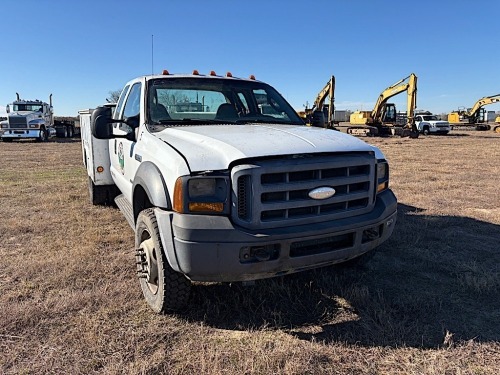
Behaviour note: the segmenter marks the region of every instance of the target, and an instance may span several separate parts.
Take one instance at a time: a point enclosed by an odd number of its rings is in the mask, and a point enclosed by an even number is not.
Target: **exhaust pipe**
[[[20,101],[20,98],[18,93],[16,91],[17,101]]]
[[[51,95],[50,93],[49,98],[50,107],[52,107],[52,93]]]

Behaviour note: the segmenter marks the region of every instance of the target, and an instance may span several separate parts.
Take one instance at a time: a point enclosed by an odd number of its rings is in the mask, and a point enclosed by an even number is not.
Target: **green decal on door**
[[[118,146],[118,159],[120,167],[121,173],[124,174],[124,159],[123,144],[121,141]]]

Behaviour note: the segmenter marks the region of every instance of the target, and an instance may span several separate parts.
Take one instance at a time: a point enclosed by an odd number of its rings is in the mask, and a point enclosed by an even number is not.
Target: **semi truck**
[[[0,122],[0,138],[5,142],[9,142],[18,139],[35,139],[41,142],[46,141],[52,137],[73,137],[75,134],[75,125],[74,121],[68,120],[54,120],[52,101],[52,93],[49,97],[49,103],[38,100],[22,100],[17,92],[16,94],[16,100],[6,106],[7,119]]]
[[[90,201],[95,205],[113,205],[120,209],[135,235],[135,253],[136,271],[144,297],[151,309],[158,313],[182,310],[188,304],[192,282],[249,282],[354,260],[371,251],[389,238],[394,230],[397,211],[397,200],[389,185],[389,165],[381,150],[357,138],[331,129],[307,126],[290,105],[273,87],[252,77],[246,79],[233,77],[230,73],[218,75],[213,71],[204,76],[195,70],[192,74],[162,74],[138,77],[126,83],[115,107],[108,105],[80,111],[83,161],[87,171]]]

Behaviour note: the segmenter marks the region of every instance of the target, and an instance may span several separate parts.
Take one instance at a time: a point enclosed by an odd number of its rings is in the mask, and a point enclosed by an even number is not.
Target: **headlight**
[[[214,196],[216,192],[216,187],[217,181],[213,178],[199,178],[197,179],[193,179],[188,181],[188,190],[190,198],[209,197]]]
[[[198,213],[225,214],[229,214],[228,195],[228,178],[224,176],[220,177],[202,176],[192,177],[184,176],[178,178],[175,184],[173,206],[174,211],[181,213]]]
[[[0,123],[0,128],[4,129],[8,128],[8,124],[6,123],[2,123],[1,125]]]
[[[39,124],[31,124],[30,123],[29,128],[36,128],[34,129],[39,128]]]
[[[377,193],[379,193],[387,189],[388,189],[389,181],[389,167],[388,163],[384,160],[378,160],[377,163]]]

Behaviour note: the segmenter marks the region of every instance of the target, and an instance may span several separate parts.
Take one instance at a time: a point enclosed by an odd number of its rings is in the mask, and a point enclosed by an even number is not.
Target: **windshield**
[[[177,126],[185,125],[263,123],[304,125],[304,123],[293,109],[277,91],[270,86],[261,82],[246,81],[235,79],[228,79],[179,77],[151,80],[148,89],[148,122],[154,125]]]
[[[438,120],[436,116],[426,115],[427,116],[423,116],[423,120],[426,121],[436,121]]]
[[[13,104],[13,111],[37,111],[42,112],[42,105],[40,104],[26,104],[22,103],[24,104]]]

